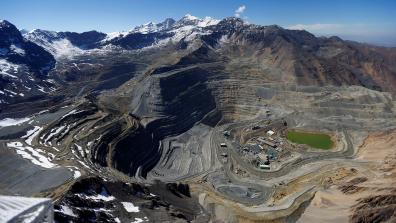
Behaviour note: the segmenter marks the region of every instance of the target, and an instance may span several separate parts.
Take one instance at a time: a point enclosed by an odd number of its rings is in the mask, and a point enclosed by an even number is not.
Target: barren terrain
[[[245,24],[237,18],[229,18],[207,27],[194,28],[200,32],[175,40],[172,31],[186,26],[181,19],[170,31],[141,34],[133,33],[107,42],[103,40],[97,48],[88,49],[70,57],[57,57],[56,66],[48,73],[57,88],[44,96],[35,95],[20,100],[15,98],[3,106],[0,115],[3,124],[0,128],[0,166],[3,171],[0,175],[0,192],[6,194],[49,197],[55,199],[56,220],[125,222],[130,220],[181,222],[381,222],[395,220],[396,146],[395,68],[393,62],[393,51],[340,40],[336,38],[318,38],[307,32],[287,30],[277,26],[260,26]],[[286,137],[288,129],[329,135],[334,144],[331,149],[323,150],[291,142]],[[142,47],[133,40],[142,36]],[[168,40],[161,45],[151,40]]]

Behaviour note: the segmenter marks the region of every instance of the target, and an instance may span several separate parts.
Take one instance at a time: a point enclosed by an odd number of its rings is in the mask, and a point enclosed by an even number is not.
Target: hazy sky
[[[317,35],[337,35],[343,38],[379,44],[396,46],[396,0],[290,0],[259,0],[255,1],[213,0],[201,0],[197,1],[187,0],[154,1],[142,0],[0,0],[0,19],[7,19],[18,27],[30,30],[36,28],[59,31],[75,31],[80,32],[94,29],[100,31],[107,32],[129,30],[136,26],[150,21],[159,22],[169,17],[177,19],[188,13],[198,17],[210,16],[219,19],[231,16],[238,16],[252,23],[264,25],[277,24],[286,28],[305,29]]]

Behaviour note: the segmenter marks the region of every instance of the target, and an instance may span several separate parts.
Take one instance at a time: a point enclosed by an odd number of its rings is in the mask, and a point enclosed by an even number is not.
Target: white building
[[[259,167],[261,169],[270,170],[270,165],[262,164],[260,164]]]

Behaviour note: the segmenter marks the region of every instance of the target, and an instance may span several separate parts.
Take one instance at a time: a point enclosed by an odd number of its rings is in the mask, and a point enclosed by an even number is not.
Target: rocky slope
[[[149,187],[135,183],[105,182],[98,178],[93,177],[79,180],[71,187],[68,193],[64,195],[60,202],[55,205],[55,221],[60,222],[70,221],[75,222],[125,222],[132,219],[136,222],[146,222],[150,219],[154,219],[158,222],[182,222],[187,221],[204,222],[208,222],[208,217],[203,216],[203,210],[196,201],[192,199],[187,186],[180,184],[169,184],[157,183]]]
[[[41,95],[54,89],[54,85],[53,81],[47,77],[48,73],[55,65],[55,60],[52,55],[36,44],[23,38],[23,37],[17,28],[12,24],[7,21],[3,20],[0,23],[0,75],[0,109],[5,104],[14,102],[19,100],[23,100],[28,97]]]
[[[358,161],[353,161],[356,147],[369,132],[392,129],[396,126],[395,103],[396,84],[395,49],[376,47],[342,40],[336,37],[319,38],[305,31],[288,30],[275,25],[263,26],[248,24],[237,18],[227,18],[220,21],[210,18],[201,19],[187,15],[177,21],[169,19],[157,24],[148,23],[125,32],[106,34],[94,31],[79,33],[35,30],[22,35],[11,23],[3,22],[0,31],[0,60],[8,65],[0,66],[3,78],[0,82],[1,117],[0,137],[5,148],[31,158],[34,165],[45,160],[50,168],[61,166],[74,174],[60,186],[46,185],[43,194],[57,199],[57,220],[112,221],[140,218],[188,221],[205,218],[208,210],[211,220],[218,219],[231,222],[241,220],[295,220],[315,193],[323,187],[321,179],[333,173],[346,172],[352,175],[351,166],[358,171],[365,170]],[[227,151],[218,146],[227,139],[222,135],[224,130],[231,129],[232,133],[244,131],[248,136],[255,122],[265,122],[268,128],[278,128],[278,123],[287,123],[281,128],[304,128],[314,131],[330,132],[337,140],[337,151],[313,152],[299,148],[291,153],[294,157],[274,171],[264,172],[243,161],[233,150],[238,141],[237,137],[230,139]],[[175,185],[156,184],[157,180],[168,182],[186,181],[192,185],[193,199],[175,192]],[[151,207],[144,215],[127,213],[119,210],[125,197],[138,203],[141,208]],[[155,199],[141,182],[152,185],[164,194],[165,198]],[[92,175],[100,178],[82,180]],[[166,197],[169,193],[181,195]],[[201,211],[197,201],[206,211]]]
[[[178,49],[183,51],[187,49],[192,53],[191,49],[203,44],[204,53],[192,63],[209,61],[211,56],[217,61],[219,54],[206,54],[206,52],[219,52],[226,55],[229,60],[241,58],[246,65],[250,64],[269,73],[279,72],[273,76],[280,81],[302,85],[359,85],[372,89],[395,92],[395,75],[396,69],[394,64],[395,54],[394,49],[377,47],[352,42],[344,41],[336,37],[326,38],[318,38],[305,31],[287,30],[277,26],[262,26],[247,24],[236,18],[228,18],[221,21],[210,18],[201,19],[187,15],[177,21],[169,19],[157,24],[148,23],[125,32],[106,34],[94,31],[81,33],[67,32],[56,32],[37,29],[27,33],[22,36],[15,26],[6,21],[2,22],[1,39],[2,85],[13,83],[12,77],[16,76],[21,77],[21,73],[31,72],[34,78],[47,73],[54,65],[55,61],[50,53],[60,62],[64,57],[68,58],[78,55],[86,55],[98,51],[108,54],[122,50],[148,50],[152,48],[165,48],[173,45]],[[47,82],[38,88],[43,92],[48,92],[48,88],[54,89],[53,84]],[[15,89],[7,89],[15,93],[14,97],[20,97],[19,93],[26,94]],[[7,93],[3,91],[10,99],[12,93]],[[18,88],[24,87],[19,84]]]

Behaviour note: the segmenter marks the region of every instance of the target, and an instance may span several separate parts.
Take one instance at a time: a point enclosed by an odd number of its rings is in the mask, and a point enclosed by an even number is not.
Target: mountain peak
[[[205,17],[205,18],[201,20],[198,24],[198,26],[203,27],[214,25],[218,24],[221,21],[208,16]]]
[[[138,26],[134,28],[133,32],[137,32],[145,34],[158,31],[156,23],[151,22],[147,22],[149,23],[146,23],[142,25]]]
[[[167,18],[162,22],[174,22],[176,21],[172,18]]]
[[[13,24],[6,20],[0,20],[0,27],[7,26],[11,26],[9,25],[14,26]]]
[[[163,29],[168,29],[172,27],[176,21],[172,18],[167,18],[162,22],[157,25],[163,27]]]
[[[10,44],[15,44],[23,42],[23,38],[19,30],[11,23],[6,20],[1,20],[0,25],[0,47],[3,47],[8,48]]]
[[[22,35],[29,40],[35,40],[32,42],[37,42],[37,40],[41,40],[43,42],[51,42],[55,40],[60,38],[59,34],[58,33],[54,31],[50,31],[38,29],[34,29]]]
[[[194,16],[190,14],[186,14],[186,15],[182,17],[182,19],[187,20],[199,20],[199,18]]]
[[[158,24],[153,22],[149,22],[139,26],[137,26],[132,30],[130,31],[133,33],[140,33],[145,34],[154,32],[163,31],[171,28],[175,22],[175,20],[171,18],[168,18],[163,21],[163,22],[158,23]]]
[[[20,31],[16,28],[17,27],[8,21],[6,20],[0,20],[0,28],[3,29],[12,30],[16,31],[15,30],[19,32]]]
[[[28,32],[29,34],[42,33],[50,33],[54,34],[58,32],[54,31],[53,31],[38,29],[34,29]]]
[[[176,22],[175,26],[177,27],[186,26],[193,25],[191,26],[204,27],[214,25],[215,25],[221,20],[214,19],[210,17],[207,16],[203,19],[188,14],[184,16],[180,19],[180,20]]]
[[[246,25],[245,20],[244,22],[241,18],[233,17],[228,17],[224,19],[220,21],[219,21],[218,25],[225,27],[243,27],[241,26]]]
[[[236,17],[228,17],[226,18],[225,18],[221,21],[231,22],[235,22],[244,23],[244,20],[240,18]]]

